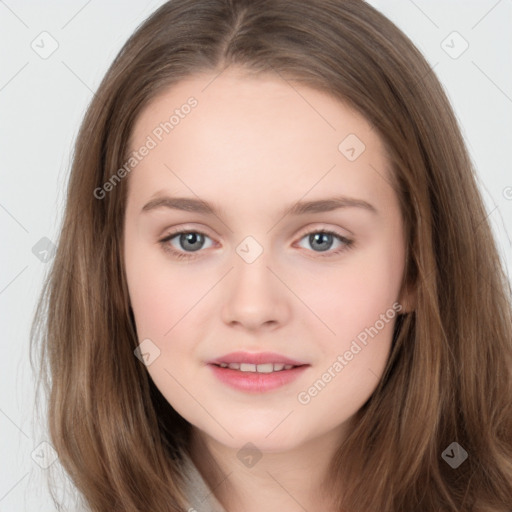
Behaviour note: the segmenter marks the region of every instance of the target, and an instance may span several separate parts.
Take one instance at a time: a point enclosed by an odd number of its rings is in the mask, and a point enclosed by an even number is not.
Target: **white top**
[[[187,454],[183,452],[184,463],[183,472],[187,484],[185,492],[191,508],[188,512],[227,512],[216,498],[191,459]]]

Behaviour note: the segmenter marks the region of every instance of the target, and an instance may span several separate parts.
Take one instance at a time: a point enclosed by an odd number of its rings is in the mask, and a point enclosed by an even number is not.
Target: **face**
[[[404,301],[399,295],[404,266],[405,245],[398,199],[392,187],[384,145],[365,119],[331,96],[272,76],[249,77],[230,69],[219,75],[198,75],[177,84],[154,100],[139,117],[131,137],[131,148],[142,156],[130,173],[124,232],[124,253],[127,282],[139,340],[149,374],[170,405],[201,432],[225,446],[239,448],[250,441],[262,451],[283,451],[342,430],[375,390],[384,369],[391,347],[393,328],[398,313],[406,311]],[[303,367],[271,373],[243,373],[241,369],[280,369],[272,366],[223,369],[208,363],[236,351],[255,355],[270,351],[278,361],[283,355]],[[193,202],[172,202],[179,197],[210,204],[212,210],[192,208]],[[298,203],[312,203],[299,210]]]

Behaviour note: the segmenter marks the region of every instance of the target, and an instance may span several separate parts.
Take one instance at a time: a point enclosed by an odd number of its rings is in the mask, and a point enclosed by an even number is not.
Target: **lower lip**
[[[310,365],[305,365],[286,370],[282,370],[278,372],[267,373],[247,372],[243,372],[227,368],[223,368],[212,364],[208,364],[215,376],[222,382],[235,389],[247,392],[259,393],[274,390],[292,382],[300,376],[306,369]]]

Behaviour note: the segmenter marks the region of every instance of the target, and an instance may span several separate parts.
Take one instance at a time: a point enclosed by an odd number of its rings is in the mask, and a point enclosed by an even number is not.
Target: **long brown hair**
[[[95,193],[125,164],[133,125],[141,111],[158,93],[199,72],[220,73],[228,66],[236,66],[250,73],[278,73],[283,79],[326,92],[353,107],[372,124],[387,148],[407,235],[407,262],[402,283],[415,291],[415,310],[398,318],[388,363],[377,389],[358,412],[354,427],[332,458],[333,501],[345,511],[414,512],[463,511],[508,512],[512,507],[512,327],[510,290],[475,179],[475,173],[449,101],[431,68],[415,46],[393,23],[361,0],[175,0],[163,4],[131,36],[109,69],[90,104],[77,139],[67,193],[67,202],[56,254],[41,295],[31,333],[31,361],[48,395],[48,429],[61,463],[92,511],[187,511],[179,467],[181,449],[187,449],[191,425],[166,402],[133,352],[138,342],[126,284],[123,260],[123,222],[129,177],[122,179],[100,200]],[[455,442],[467,452],[467,459],[455,469],[447,462],[446,449],[453,457]],[[32,362],[37,344],[40,361]]]

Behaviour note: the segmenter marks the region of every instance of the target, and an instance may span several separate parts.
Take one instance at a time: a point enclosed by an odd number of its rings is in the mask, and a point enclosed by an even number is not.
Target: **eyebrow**
[[[340,208],[355,207],[363,209],[373,214],[378,215],[377,209],[371,204],[363,200],[344,196],[337,196],[319,200],[298,202],[284,209],[281,213],[283,216],[290,215],[295,216],[307,214],[329,212]],[[143,206],[141,213],[147,212],[162,208],[166,208],[198,213],[201,214],[218,216],[224,214],[222,209],[205,201],[199,199],[180,197],[172,197],[164,196],[153,199]]]

